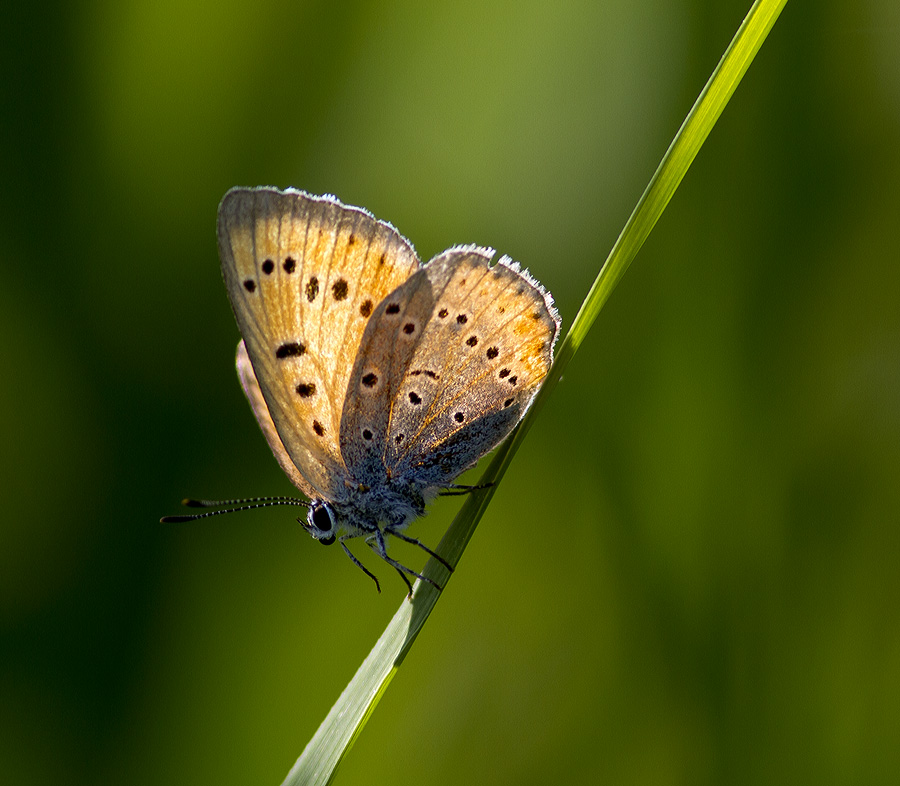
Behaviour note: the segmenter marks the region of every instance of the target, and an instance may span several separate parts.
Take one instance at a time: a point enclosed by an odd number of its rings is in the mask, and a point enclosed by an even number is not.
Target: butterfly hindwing
[[[341,420],[341,449],[348,468],[355,478],[386,477],[385,457],[389,447],[385,443],[401,384],[407,374],[434,306],[433,286],[424,271],[428,268],[420,270],[387,296],[375,309],[360,343],[350,376],[349,388]]]
[[[548,372],[560,321],[548,294],[506,257],[491,266],[492,252],[474,246],[445,251],[398,288],[377,310],[363,337],[351,379],[342,422],[343,447],[348,467],[364,466],[371,470],[380,461],[391,478],[406,477],[428,485],[446,484],[502,441],[521,418]],[[366,375],[379,368],[387,382],[374,396],[366,388]],[[359,437],[370,431],[370,443],[381,451],[368,447]]]

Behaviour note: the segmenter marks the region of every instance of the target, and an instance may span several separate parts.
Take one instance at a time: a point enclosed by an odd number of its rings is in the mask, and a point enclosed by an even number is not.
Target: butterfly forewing
[[[360,340],[375,306],[421,266],[411,246],[389,225],[378,221],[362,209],[345,207],[332,197],[313,197],[301,192],[266,189],[234,189],[225,196],[219,208],[218,237],[224,278],[252,368],[268,412],[263,413],[254,403],[253,384],[245,370],[241,380],[271,446],[267,418],[299,473],[309,482],[308,487],[297,483],[306,494],[331,499],[340,496],[347,476],[340,447],[340,420],[349,377]]]
[[[281,467],[295,486],[309,496],[314,495],[316,486],[327,485],[326,478],[314,475],[308,480],[299,472],[293,461],[286,451],[272,419],[248,356],[244,342],[240,340],[236,355],[236,368],[241,385],[269,446]],[[320,472],[324,466],[309,454],[303,465],[311,472]]]

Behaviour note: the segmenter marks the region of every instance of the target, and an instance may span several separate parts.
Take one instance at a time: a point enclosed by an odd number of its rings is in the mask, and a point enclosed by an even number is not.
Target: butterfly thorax
[[[330,503],[338,532],[353,535],[373,532],[377,529],[404,530],[412,520],[425,514],[426,502],[437,494],[437,489],[427,489],[413,482],[388,478],[368,485],[347,481],[347,495],[342,500],[335,500]]]

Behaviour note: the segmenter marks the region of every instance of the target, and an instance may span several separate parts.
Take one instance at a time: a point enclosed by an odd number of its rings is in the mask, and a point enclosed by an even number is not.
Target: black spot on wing
[[[332,293],[335,300],[340,301],[346,299],[349,291],[349,287],[347,281],[340,277],[332,286]]]
[[[290,357],[297,357],[302,355],[305,353],[306,349],[305,345],[300,342],[291,342],[283,344],[277,348],[275,354],[277,359],[284,359]]]

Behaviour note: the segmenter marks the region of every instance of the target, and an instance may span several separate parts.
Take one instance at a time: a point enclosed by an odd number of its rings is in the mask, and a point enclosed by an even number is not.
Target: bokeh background
[[[237,333],[219,274],[214,233],[216,203],[231,185],[292,185],[365,206],[409,236],[425,259],[456,242],[489,244],[523,262],[554,293],[567,326],[672,137],[750,6],[749,0],[630,0],[493,3],[150,1],[62,3],[8,4],[4,11],[0,199],[3,523],[0,532],[0,781],[11,784],[279,784],[403,598],[403,585],[382,565],[383,595],[341,554],[312,543],[285,508],[179,526],[156,523],[187,495],[218,497],[291,493],[242,397],[231,365]],[[897,0],[791,2],[671,204],[531,431],[433,616],[343,767],[339,783],[876,784],[900,779],[900,18]],[[413,533],[434,546],[460,503],[440,500]]]

